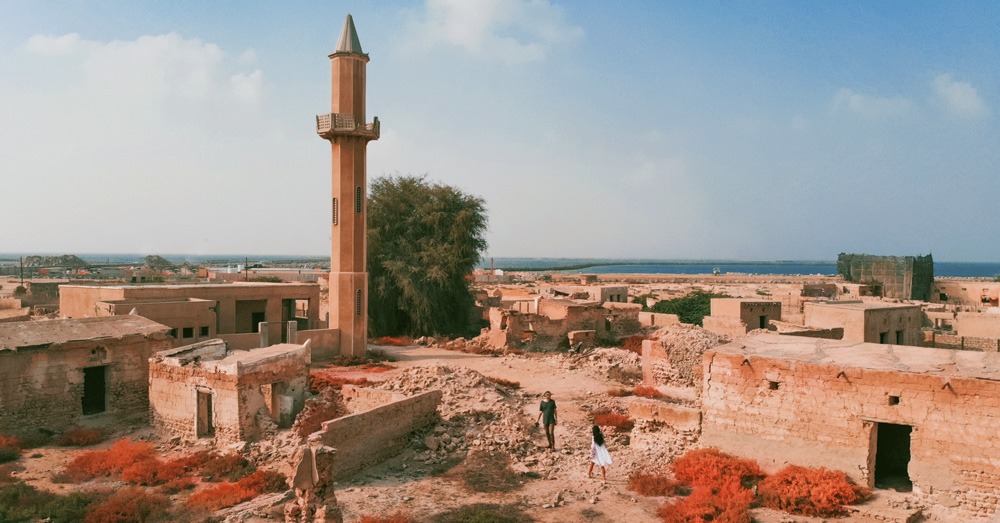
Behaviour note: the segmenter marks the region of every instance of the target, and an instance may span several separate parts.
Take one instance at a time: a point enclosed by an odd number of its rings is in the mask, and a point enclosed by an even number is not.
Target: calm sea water
[[[571,258],[493,258],[494,267],[505,269],[530,270],[561,270],[568,273],[605,274],[618,273],[653,274],[711,274],[717,267],[721,273],[806,275],[836,275],[836,261],[783,260],[779,261],[696,260],[639,260]],[[330,258],[319,256],[257,255],[170,255],[162,255],[172,262],[179,263],[186,261],[197,264],[224,265],[245,262],[267,264],[271,263],[298,264],[305,266],[327,265]],[[995,277],[1000,275],[1000,262],[948,262],[934,261],[934,276],[949,277]],[[113,253],[80,255],[82,259],[92,263],[123,264],[140,264],[146,255]],[[0,265],[16,265],[18,256],[26,256],[31,253],[0,253]],[[484,259],[479,266],[486,269],[490,266],[490,259]]]

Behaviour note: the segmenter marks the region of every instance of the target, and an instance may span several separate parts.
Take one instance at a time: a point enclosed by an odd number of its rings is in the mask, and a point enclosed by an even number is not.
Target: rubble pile
[[[660,341],[663,347],[668,354],[671,365],[676,371],[678,380],[673,383],[678,385],[695,386],[701,381],[702,357],[705,351],[726,343],[725,339],[698,326],[683,324],[664,326],[656,331],[650,336]]]

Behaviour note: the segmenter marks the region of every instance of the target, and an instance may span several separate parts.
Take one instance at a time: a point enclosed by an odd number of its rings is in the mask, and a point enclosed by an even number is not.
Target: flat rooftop
[[[1000,381],[1000,353],[990,352],[966,351],[908,346],[867,343],[771,334],[748,337],[713,349],[707,352],[742,355],[750,358],[752,363],[754,357],[828,365],[836,367],[936,375],[944,377],[959,377]]]
[[[854,310],[898,309],[899,308],[918,308],[922,306],[918,304],[884,302],[842,301],[817,301],[815,302],[809,302],[814,306],[818,306]]]
[[[282,282],[278,283],[270,282],[219,282],[215,283],[170,284],[126,284],[104,285],[70,284],[61,286],[68,288],[87,288],[120,289],[180,289],[201,288],[214,289],[230,287],[266,287],[317,286],[317,283],[307,282]]]
[[[0,350],[14,350],[20,348],[42,347],[75,341],[105,339],[109,338],[118,339],[132,335],[148,335],[156,333],[168,333],[170,328],[143,317],[130,315],[118,316],[44,320],[0,323]]]

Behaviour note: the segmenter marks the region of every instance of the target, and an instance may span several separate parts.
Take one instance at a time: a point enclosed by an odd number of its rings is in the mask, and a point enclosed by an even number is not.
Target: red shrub
[[[687,493],[688,489],[684,487],[681,483],[665,475],[660,474],[637,473],[630,476],[627,484],[627,488],[644,496],[674,496]]]
[[[174,460],[167,462],[163,462],[155,458],[144,460],[140,460],[124,468],[121,472],[121,479],[130,483],[149,486],[162,484],[179,478],[184,475],[186,471],[185,462],[182,460]]]
[[[362,516],[356,523],[416,523],[418,520],[399,512],[389,516],[378,517],[369,515]]]
[[[148,493],[143,489],[135,487],[128,487],[115,492],[105,500],[89,508],[85,519],[85,523],[142,523],[152,520],[154,515],[160,515],[169,505],[169,501],[162,495]]]
[[[309,386],[310,390],[322,392],[324,390],[331,388],[337,390],[341,389],[346,384],[364,386],[371,383],[365,377],[353,378],[335,375],[323,370],[311,370],[309,378]]]
[[[18,459],[21,453],[21,443],[17,438],[0,435],[0,463],[4,463]]]
[[[626,350],[631,351],[641,356],[642,352],[642,342],[648,338],[641,336],[632,336],[625,338],[622,342],[621,347]]]
[[[675,461],[672,467],[676,478],[683,483],[695,487],[720,488],[728,484],[730,479],[738,480],[743,486],[749,486],[766,476],[754,460],[736,458],[713,448],[690,450]]]
[[[79,455],[68,463],[64,471],[65,477],[71,481],[77,481],[120,473],[125,469],[143,461],[155,460],[154,453],[154,448],[150,443],[133,441],[129,439],[122,439],[106,450],[90,451]]]
[[[662,396],[662,394],[659,390],[654,387],[644,386],[636,386],[633,391],[636,396],[651,398],[658,398]]]
[[[240,480],[239,484],[251,491],[255,492],[259,495],[265,493],[283,491],[289,489],[286,477],[280,473],[270,470],[259,470]]]
[[[176,494],[183,491],[193,489],[196,484],[195,480],[187,476],[182,476],[169,480],[158,488],[159,492],[166,494]]]
[[[843,506],[867,499],[870,494],[868,489],[851,483],[844,472],[819,468],[809,468],[791,465],[758,483],[758,493],[761,497],[764,506],[796,514],[823,517],[839,516],[845,513]]]
[[[271,471],[258,471],[235,483],[229,482],[224,482],[212,487],[194,494],[188,500],[188,505],[213,511],[218,509],[235,505],[254,498],[264,493],[287,489],[284,476]]]
[[[413,339],[409,337],[393,337],[385,336],[376,339],[371,342],[373,345],[390,346],[409,346],[414,345]]]
[[[633,420],[627,416],[610,412],[605,412],[601,413],[595,413],[593,417],[593,424],[606,427],[614,427],[617,431],[624,432],[631,431],[634,426],[634,420]]]
[[[618,388],[614,389],[609,389],[607,392],[608,395],[612,397],[621,397],[630,396],[634,394],[633,389],[629,388]]]
[[[657,513],[664,523],[751,523],[749,509],[754,497],[752,491],[744,489],[734,483],[730,483],[730,487],[717,491],[706,488],[696,489],[690,496],[664,505],[659,508]]]
[[[189,457],[175,460],[182,463],[185,468],[197,470],[205,481],[219,481],[223,479],[231,481],[236,481],[254,472],[255,468],[247,459],[240,455],[234,453],[222,454],[206,451],[200,451]]]
[[[94,445],[105,440],[105,433],[99,429],[83,428],[76,428],[68,430],[55,439],[55,444],[61,446],[76,446],[81,447]]]

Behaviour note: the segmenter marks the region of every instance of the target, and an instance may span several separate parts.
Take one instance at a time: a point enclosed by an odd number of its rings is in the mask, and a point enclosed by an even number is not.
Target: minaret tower
[[[366,220],[367,212],[366,149],[368,142],[379,138],[379,122],[376,117],[371,124],[365,121],[366,65],[370,58],[362,50],[352,17],[348,15],[335,51],[329,57],[332,63],[332,105],[330,114],[316,116],[317,133],[332,144],[332,244],[331,271],[329,277],[329,329],[339,329],[340,355],[364,357],[367,345],[367,323]]]

